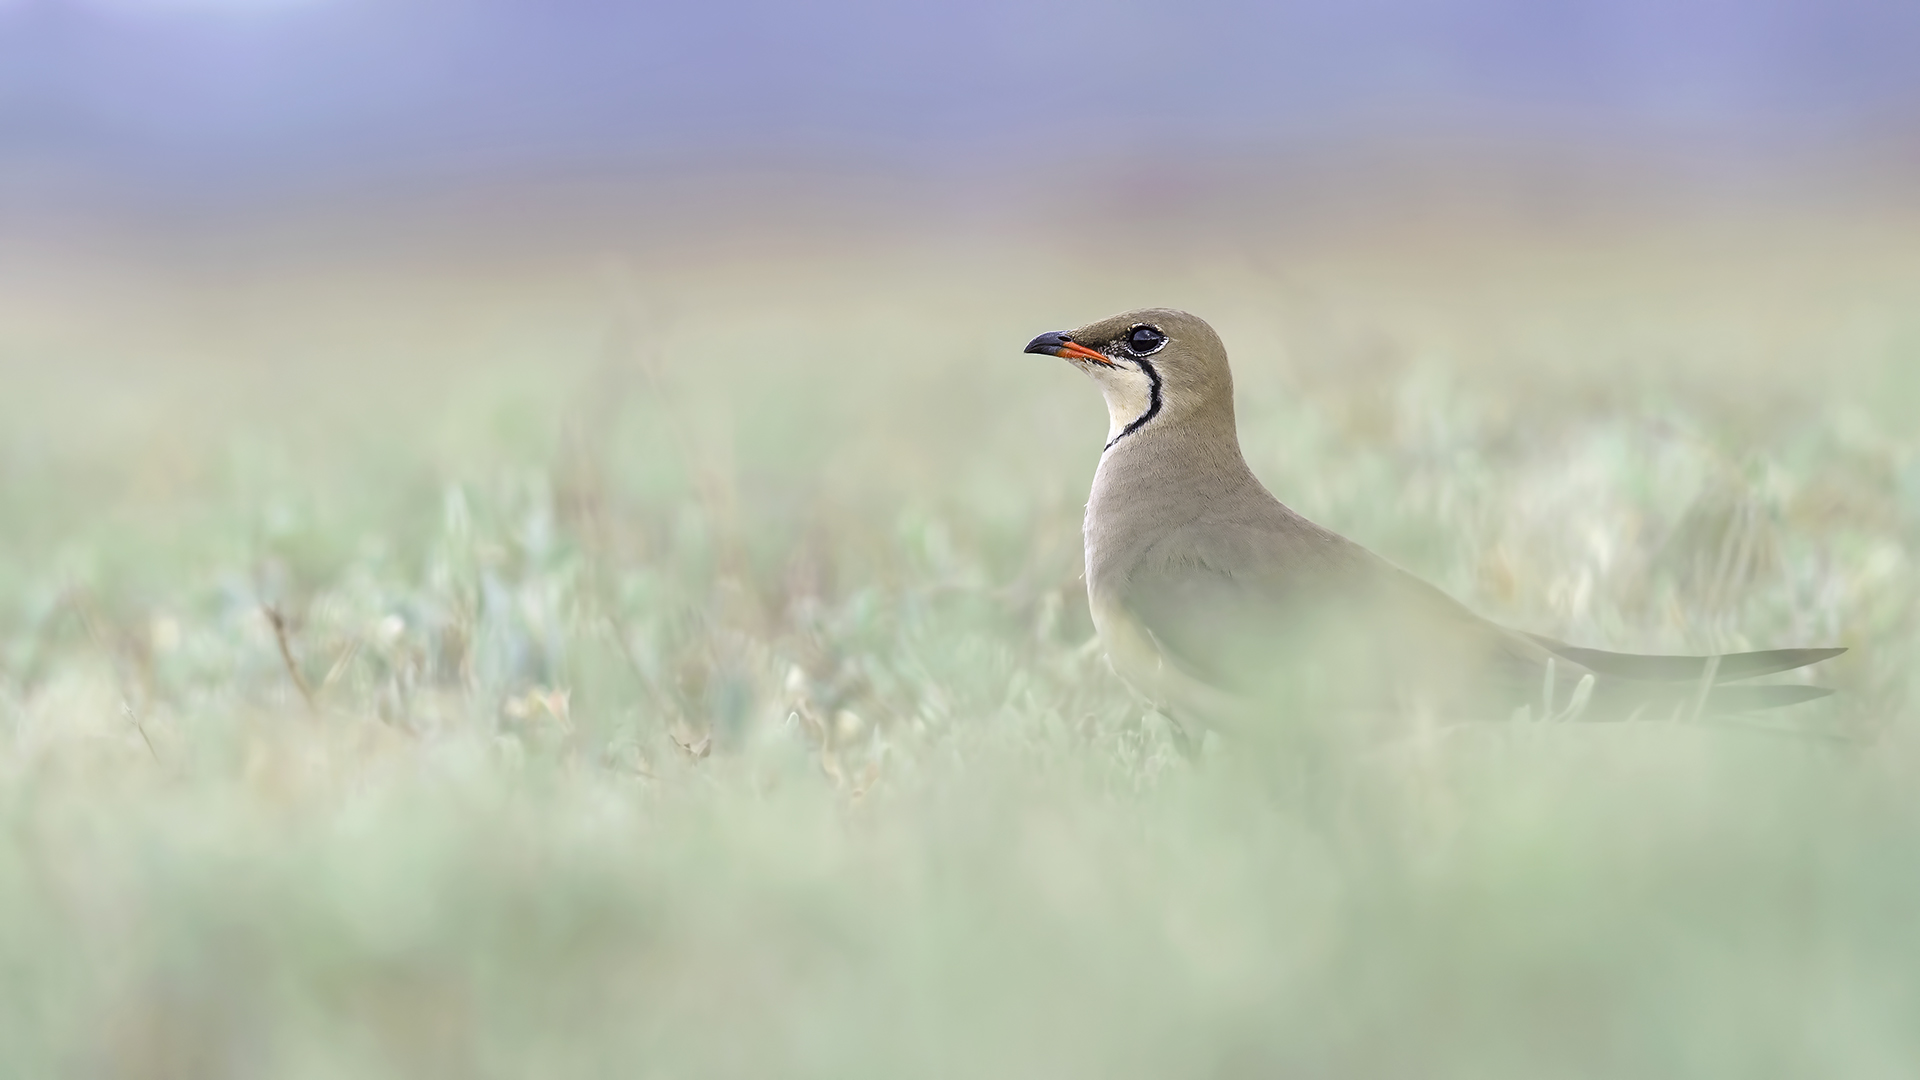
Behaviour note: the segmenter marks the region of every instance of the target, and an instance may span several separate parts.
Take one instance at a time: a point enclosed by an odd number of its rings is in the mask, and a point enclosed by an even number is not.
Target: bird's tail
[[[1679,656],[1628,654],[1573,646],[1541,635],[1527,635],[1550,651],[1604,677],[1659,683],[1700,682],[1711,672],[1715,683],[1735,682],[1796,669],[1831,659],[1846,652],[1846,648],[1811,648],[1768,650],[1715,656]],[[1795,701],[1781,701],[1776,704],[1791,704]]]
[[[1729,685],[1814,664],[1845,653],[1845,648],[1780,649],[1713,656],[1682,656],[1627,654],[1574,646],[1539,635],[1527,635],[1554,654],[1591,672],[1599,681],[1581,715],[1590,720],[1652,719],[1673,716],[1720,717],[1787,707],[1831,696],[1834,690],[1806,685]]]

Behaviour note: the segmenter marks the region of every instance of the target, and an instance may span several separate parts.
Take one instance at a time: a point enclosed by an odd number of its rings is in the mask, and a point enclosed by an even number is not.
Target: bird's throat
[[[1156,370],[1143,362],[1141,368],[1115,371],[1098,380],[1109,411],[1110,425],[1106,444],[1108,450],[1153,419],[1161,409],[1161,381]]]

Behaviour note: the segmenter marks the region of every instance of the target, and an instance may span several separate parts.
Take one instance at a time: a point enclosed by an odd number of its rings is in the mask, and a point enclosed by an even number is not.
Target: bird
[[[1833,693],[1819,686],[1744,682],[1832,659],[1844,648],[1792,648],[1714,656],[1639,655],[1582,647],[1498,624],[1353,540],[1311,521],[1275,498],[1249,468],[1239,444],[1231,373],[1224,343],[1209,323],[1183,310],[1152,308],[1124,312],[1069,331],[1039,334],[1023,352],[1063,358],[1093,378],[1105,398],[1110,422],[1084,518],[1085,578],[1092,621],[1111,668],[1174,724],[1233,734],[1269,729],[1289,716],[1464,720],[1532,715],[1603,720],[1723,716],[1802,703]]]

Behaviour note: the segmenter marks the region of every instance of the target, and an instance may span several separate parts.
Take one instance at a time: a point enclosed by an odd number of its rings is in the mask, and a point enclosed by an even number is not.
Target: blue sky
[[[969,3],[816,2],[615,3],[605,0],[0,0],[0,175],[79,174],[114,183],[272,182],[412,170],[532,169],[581,163],[636,168],[720,158],[888,161],[932,166],[986,156],[1025,168],[1083,162],[1125,167],[1143,145],[1267,151],[1334,140],[1468,133],[1506,139],[1659,140],[1686,145],[1796,146],[1809,140],[1911,139],[1920,132],[1920,4],[1907,0],[1334,0],[1269,4],[1230,0],[979,0]]]

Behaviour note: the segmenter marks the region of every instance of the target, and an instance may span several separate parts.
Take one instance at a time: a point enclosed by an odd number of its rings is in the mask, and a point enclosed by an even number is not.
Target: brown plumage
[[[1136,689],[1179,720],[1232,729],[1269,725],[1278,712],[1360,710],[1375,715],[1505,716],[1520,706],[1567,708],[1577,699],[1586,718],[1666,717],[1678,710],[1723,714],[1793,704],[1831,693],[1817,687],[1726,685],[1823,661],[1844,651],[1836,648],[1778,650],[1716,657],[1642,656],[1588,649],[1500,627],[1363,547],[1296,514],[1269,493],[1246,466],[1237,438],[1231,376],[1224,346],[1208,323],[1183,311],[1147,308],[1034,339],[1025,351],[1061,356],[1093,376],[1108,402],[1111,424],[1086,511],[1086,578],[1095,625],[1114,669]]]

